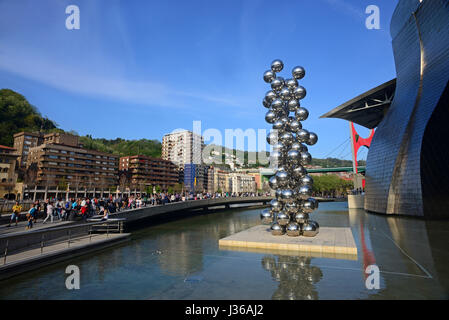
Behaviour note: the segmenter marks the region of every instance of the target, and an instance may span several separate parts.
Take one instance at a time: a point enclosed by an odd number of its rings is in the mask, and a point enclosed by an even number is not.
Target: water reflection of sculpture
[[[299,300],[303,299],[310,300],[318,300],[318,293],[313,285],[321,280],[323,276],[321,269],[316,266],[311,266],[311,257],[300,257],[277,255],[267,255],[262,258],[262,264],[263,268],[271,273],[271,275],[275,281],[279,282],[279,286],[271,298],[276,300],[281,299]]]
[[[311,156],[306,145],[314,145],[318,139],[317,135],[302,128],[302,121],[306,120],[309,114],[308,110],[300,106],[300,100],[306,96],[306,89],[298,84],[298,80],[302,79],[305,75],[305,69],[297,65],[292,71],[292,78],[286,80],[276,74],[283,70],[283,61],[276,60],[271,63],[271,70],[264,72],[264,81],[271,84],[272,90],[267,92],[262,104],[269,109],[265,117],[266,121],[274,126],[267,137],[267,142],[274,147],[270,157],[271,164],[277,167],[276,173],[269,181],[270,187],[276,191],[276,199],[271,200],[271,209],[262,211],[261,218],[264,224],[271,224],[272,235],[282,235],[286,233],[290,236],[297,236],[301,235],[313,237],[320,231],[318,223],[309,219],[309,214],[318,208],[318,202],[311,196],[313,181],[303,166],[311,163]],[[294,116],[289,115],[294,112]]]

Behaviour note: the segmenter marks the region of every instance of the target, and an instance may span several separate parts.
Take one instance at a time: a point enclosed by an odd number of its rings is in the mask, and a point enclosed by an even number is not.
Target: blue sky
[[[285,70],[280,74],[286,78],[295,65],[303,65],[307,73],[301,83],[307,90],[307,97],[301,102],[310,112],[310,118],[302,124],[319,135],[319,142],[310,151],[317,158],[326,156],[349,137],[348,122],[336,119],[317,119],[324,113],[363,92],[395,77],[395,70],[388,24],[398,1],[386,0],[307,0],[285,1],[239,0],[217,1],[177,0],[156,1],[72,0],[68,1],[0,0],[0,88],[9,88],[21,93],[46,116],[54,120],[65,130],[76,130],[80,135],[91,134],[95,137],[135,139],[145,138],[161,140],[163,135],[177,128],[192,129],[192,121],[201,120],[203,130],[210,128],[225,129],[270,128],[264,120],[265,109],[261,102],[269,87],[262,79],[263,72],[268,69],[272,60],[278,57],[285,62]],[[381,30],[368,30],[365,26],[365,8],[372,3],[380,8]],[[80,7],[80,30],[67,30],[65,9],[70,3]],[[330,155],[351,158],[346,149]],[[360,134],[367,135],[368,130],[360,128]],[[359,156],[366,158],[366,151]]]

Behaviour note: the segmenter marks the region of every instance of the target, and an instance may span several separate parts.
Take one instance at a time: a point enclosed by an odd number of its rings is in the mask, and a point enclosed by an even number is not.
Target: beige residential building
[[[252,175],[241,173],[234,172],[230,174],[231,188],[231,192],[239,194],[240,193],[253,193],[257,192],[255,177]]]
[[[212,192],[220,192],[224,193],[228,192],[232,192],[230,176],[230,173],[227,171],[221,170],[217,168],[214,168],[214,191]]]
[[[202,164],[202,151],[204,147],[204,141],[203,137],[190,131],[186,130],[182,131],[171,133],[164,136],[162,140],[162,159],[168,160],[172,162],[180,168],[184,168],[184,164]]]
[[[21,132],[14,135],[14,147],[17,151],[18,159],[17,158],[19,168],[26,168],[27,160],[30,148],[38,146],[42,144],[44,140],[44,134],[39,132]]]
[[[16,153],[16,149],[6,146],[0,145],[0,198],[4,198],[6,194],[7,195],[12,194],[16,194],[15,185],[17,181],[17,175],[15,171],[16,164],[17,158],[20,156]]]

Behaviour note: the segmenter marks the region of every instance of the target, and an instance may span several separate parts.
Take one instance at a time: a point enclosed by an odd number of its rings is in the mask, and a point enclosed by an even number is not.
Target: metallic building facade
[[[396,93],[390,108],[378,127],[368,154],[366,169],[366,188],[365,209],[372,212],[418,216],[429,218],[449,217],[449,104],[448,100],[449,60],[449,0],[400,0],[393,15],[390,28],[397,75]]]

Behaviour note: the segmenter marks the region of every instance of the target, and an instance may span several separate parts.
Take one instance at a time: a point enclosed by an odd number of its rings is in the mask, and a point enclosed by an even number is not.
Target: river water
[[[272,251],[260,252],[250,252],[220,249],[217,243],[219,239],[259,224],[259,209],[242,208],[226,210],[157,225],[133,232],[131,241],[96,253],[80,257],[0,282],[0,299],[240,299],[449,299],[449,221],[426,221],[407,218],[388,217],[368,214],[361,210],[349,210],[344,202],[320,203],[320,208],[312,214],[312,219],[327,227],[350,227],[358,248],[358,256],[353,261],[344,257],[328,258]],[[67,290],[65,286],[65,267],[71,264],[77,265],[80,269],[81,278],[79,290]],[[369,265],[377,265],[380,271],[379,289],[367,289],[365,268]]]

